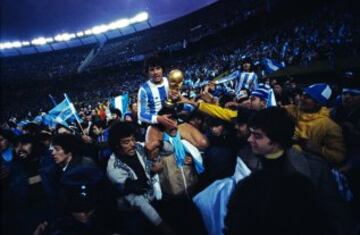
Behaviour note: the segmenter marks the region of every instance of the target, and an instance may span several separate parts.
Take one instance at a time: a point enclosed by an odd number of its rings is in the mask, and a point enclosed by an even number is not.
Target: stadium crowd
[[[358,71],[346,71],[336,82],[324,83],[315,80],[308,84],[292,78],[275,78],[270,75],[283,67],[298,66],[304,70],[316,62],[325,61],[332,63],[341,58],[359,57],[359,17],[344,3],[337,1],[322,5],[306,15],[276,22],[274,27],[257,32],[251,28],[264,13],[269,18],[273,16],[253,1],[254,5],[241,11],[220,5],[227,14],[215,22],[210,18],[198,23],[204,31],[194,31],[193,37],[184,38],[180,36],[184,31],[172,28],[168,32],[179,32],[168,35],[164,26],[106,43],[88,69],[80,74],[75,74],[76,68],[85,57],[90,48],[80,48],[51,55],[6,59],[2,65],[2,111],[0,135],[2,200],[2,233],[7,234],[236,234],[358,234],[360,230],[360,96],[359,75]],[[184,85],[172,79],[179,70],[183,71]],[[190,22],[199,16],[195,14],[183,19]],[[145,58],[144,62],[127,60],[134,58]],[[240,33],[235,33],[245,25],[252,23]],[[118,97],[122,102],[122,107],[116,104]]]

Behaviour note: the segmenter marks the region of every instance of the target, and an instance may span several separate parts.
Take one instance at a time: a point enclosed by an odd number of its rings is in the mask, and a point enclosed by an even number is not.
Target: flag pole
[[[83,135],[86,135],[84,130],[80,123],[80,121],[79,121],[77,116],[76,113],[75,107],[73,105],[70,101],[66,93],[64,93],[64,96],[69,105],[69,106],[73,108],[72,111],[72,115],[74,115],[76,122],[78,125]]]

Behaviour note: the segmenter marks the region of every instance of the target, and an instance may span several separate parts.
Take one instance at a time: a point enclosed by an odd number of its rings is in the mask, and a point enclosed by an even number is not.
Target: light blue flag
[[[227,205],[232,194],[238,182],[248,176],[251,172],[243,161],[238,157],[234,175],[223,179],[217,180],[210,185],[202,191],[193,197],[193,201],[196,206],[199,210],[203,219],[206,228],[209,235],[222,235],[224,227],[224,220],[226,216],[227,212]]]
[[[128,94],[126,93],[127,94],[116,96],[118,97],[111,98],[110,102],[110,106],[112,107],[120,110],[122,114],[122,119],[128,111],[128,106],[130,101],[129,98]]]
[[[52,109],[48,112],[48,114],[43,117],[43,120],[44,124],[54,127],[58,123],[68,127],[68,125],[67,121],[71,121],[75,120],[79,123],[83,122],[82,121],[79,117],[73,104],[70,100],[66,94],[64,94],[65,98],[62,102],[57,105]]]
[[[266,58],[262,60],[263,64],[263,65],[267,74],[273,73],[280,69],[285,67],[285,63],[283,62],[277,62],[273,60]]]
[[[79,117],[74,105],[73,104],[70,100],[70,98],[66,95],[68,94],[64,93],[64,96],[67,101],[67,102],[70,107],[71,111],[73,115],[68,119],[71,121],[73,121],[74,119],[78,122],[76,123],[82,123],[82,119],[79,118],[81,117]]]

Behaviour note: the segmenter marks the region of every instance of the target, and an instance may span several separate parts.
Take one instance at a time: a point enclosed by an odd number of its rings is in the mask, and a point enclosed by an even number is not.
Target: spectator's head
[[[249,72],[252,68],[252,62],[250,58],[245,58],[242,62],[242,67],[243,71]]]
[[[282,93],[282,86],[278,83],[277,83],[273,85],[274,93],[277,95],[281,95]]]
[[[268,103],[268,100],[271,99],[270,91],[271,90],[265,87],[259,87],[251,92],[250,101],[250,107],[252,110],[256,110],[258,111],[266,108]]]
[[[271,154],[283,149],[287,149],[291,147],[292,143],[292,138],[294,134],[295,130],[295,122],[292,117],[288,114],[286,110],[281,108],[276,107],[272,107],[260,111],[254,114],[254,115],[249,122],[250,136],[248,140],[252,148],[252,151],[256,154],[264,155]]]
[[[217,84],[213,81],[212,81],[208,84],[209,90],[210,91],[215,91],[217,86]]]
[[[32,135],[28,134],[24,134],[17,137],[16,136],[15,143],[15,149],[14,147],[15,153],[17,158],[22,159],[26,159],[32,154],[34,146],[34,138]]]
[[[294,105],[299,105],[301,100],[302,94],[303,96],[303,91],[299,88],[294,89],[291,93],[290,98],[290,99]]]
[[[341,98],[342,96],[342,104],[344,107],[351,108],[358,107],[360,104],[360,89],[358,88],[345,87],[344,89],[343,87]]]
[[[33,123],[29,123],[25,125],[24,125],[23,129],[23,133],[25,134],[29,134],[33,136],[37,136],[40,131],[40,126],[37,124]]]
[[[48,148],[49,147],[50,147],[52,136],[51,132],[47,130],[42,130],[39,135],[39,142],[44,146]]]
[[[248,122],[250,118],[253,113],[252,111],[246,108],[240,107],[239,107],[237,111],[237,117],[232,120],[232,122],[234,125],[235,132],[238,139],[241,140],[247,140],[247,139],[249,136],[250,132],[248,126]]]
[[[294,234],[294,230],[298,234],[307,234],[311,235],[322,234],[331,234],[326,214],[319,197],[318,192],[310,180],[304,176],[299,174],[270,174],[266,171],[258,171],[243,180],[235,189],[230,198],[228,205],[228,211],[225,220],[224,235],[239,235],[237,234],[252,235],[275,234],[281,235]]]
[[[113,152],[120,156],[126,156],[130,157],[135,156],[136,153],[135,148],[136,147],[135,130],[132,124],[128,122],[115,122],[110,126],[109,133],[109,137],[108,141],[110,147]]]
[[[330,98],[332,93],[331,89],[327,84],[321,83],[319,84],[314,84],[304,89],[303,95],[301,98],[300,104],[300,108],[305,112],[317,112],[321,107],[326,105]]]
[[[0,152],[1,152],[5,150],[9,147],[11,143],[13,143],[15,136],[11,130],[0,128]]]
[[[122,114],[120,110],[116,108],[110,108],[110,111],[111,115],[110,120],[120,120],[122,118]]]
[[[202,126],[203,126],[204,119],[203,115],[199,112],[196,111],[192,113],[191,114],[189,118],[189,121],[188,122],[197,129],[200,130],[202,130]]]
[[[67,165],[70,161],[78,157],[79,157],[81,150],[82,146],[82,142],[81,141],[77,136],[65,133],[61,134],[59,134],[54,136],[52,140],[52,156],[56,164],[60,165],[61,166]]]
[[[131,112],[133,116],[133,117],[137,117],[138,109],[138,107],[137,102],[133,102],[130,107],[131,107]]]
[[[163,75],[164,71],[165,71],[163,62],[162,61],[159,56],[155,55],[150,57],[145,60],[144,69],[145,72],[148,76],[151,81],[156,84],[161,83],[163,79]]]
[[[223,135],[225,130],[225,123],[221,120],[216,118],[210,117],[207,121],[210,131],[213,136],[217,136],[218,137]]]
[[[102,134],[106,128],[106,122],[103,120],[97,120],[96,122],[95,120],[91,127],[90,133],[92,133],[89,135],[94,136],[98,136]]]
[[[66,126],[65,125],[57,124],[56,127],[56,134],[72,134],[74,133],[73,130]]]

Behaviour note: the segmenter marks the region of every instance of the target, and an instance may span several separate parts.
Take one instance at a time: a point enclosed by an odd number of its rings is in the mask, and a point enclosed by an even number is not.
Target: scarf
[[[165,132],[163,136],[163,140],[171,143],[174,147],[175,156],[176,162],[177,167],[180,168],[184,166],[186,152],[190,153],[192,155],[197,173],[201,174],[204,170],[204,168],[201,161],[200,160],[199,161],[197,156],[194,156],[194,151],[190,151],[193,149],[188,149],[183,143],[181,140],[179,132],[177,132],[175,137],[173,137],[169,135]]]

